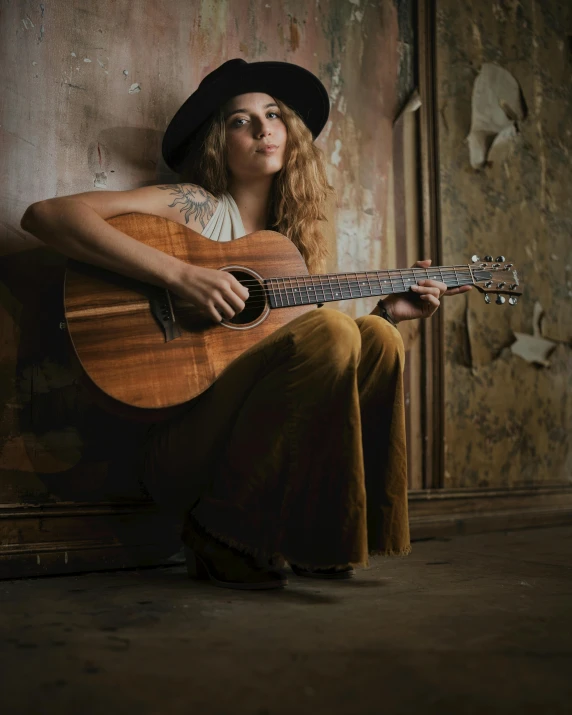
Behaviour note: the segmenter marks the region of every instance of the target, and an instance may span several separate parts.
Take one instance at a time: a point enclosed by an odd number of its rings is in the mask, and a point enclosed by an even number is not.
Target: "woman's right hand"
[[[229,272],[207,268],[185,263],[176,284],[171,290],[182,299],[187,300],[208,316],[215,322],[219,323],[224,319],[231,319],[245,308],[245,302],[249,296],[249,291]]]

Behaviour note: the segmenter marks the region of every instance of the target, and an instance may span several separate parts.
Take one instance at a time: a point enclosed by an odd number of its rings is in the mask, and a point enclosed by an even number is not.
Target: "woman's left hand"
[[[470,291],[472,286],[462,286],[450,289],[442,282],[429,279],[419,281],[418,285],[413,285],[407,293],[395,294],[384,299],[383,303],[389,314],[397,323],[401,321],[422,318],[428,318],[436,312],[440,305],[440,298],[444,295],[453,295]],[[429,268],[431,264],[431,259],[417,261],[413,267]]]

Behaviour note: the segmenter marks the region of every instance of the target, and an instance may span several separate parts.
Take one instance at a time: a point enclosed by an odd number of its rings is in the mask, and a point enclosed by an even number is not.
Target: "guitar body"
[[[251,295],[244,311],[236,317],[242,322],[217,324],[190,305],[163,290],[87,264],[70,261],[65,278],[64,304],[69,336],[78,359],[93,384],[109,398],[109,403],[149,412],[153,419],[160,418],[165,409],[184,404],[206,390],[230,363],[252,346],[298,316],[315,309],[316,305],[299,305],[271,311],[256,284],[249,284]],[[261,231],[233,241],[221,243],[215,242],[173,221],[152,215],[128,214],[109,219],[108,223],[133,238],[182,260],[206,268],[229,270],[239,278],[256,281],[287,275],[308,275],[302,255],[287,238],[273,231]],[[169,326],[162,324],[160,318],[170,308]]]

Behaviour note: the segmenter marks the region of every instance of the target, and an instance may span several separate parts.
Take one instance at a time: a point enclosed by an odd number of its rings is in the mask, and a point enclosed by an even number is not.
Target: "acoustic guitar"
[[[150,412],[155,420],[163,410],[188,402],[206,390],[232,361],[253,345],[293,319],[316,307],[318,303],[406,292],[419,280],[430,278],[444,282],[448,287],[473,285],[484,293],[488,303],[492,294],[497,294],[496,302],[515,304],[521,292],[516,270],[500,256],[494,262],[490,255],[481,260],[474,256],[472,264],[454,266],[314,275],[309,275],[301,254],[287,238],[273,231],[260,231],[230,242],[214,242],[178,223],[156,216],[132,213],[108,219],[108,223],[137,240],[198,266],[228,271],[250,289],[245,309],[231,320],[216,324],[191,304],[165,290],[78,261],[69,261],[65,277],[64,304],[68,333],[77,357],[93,384],[115,403]]]

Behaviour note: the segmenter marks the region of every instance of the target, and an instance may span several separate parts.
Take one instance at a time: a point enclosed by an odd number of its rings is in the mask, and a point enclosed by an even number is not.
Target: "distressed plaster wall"
[[[517,307],[486,305],[476,292],[446,302],[446,487],[505,486],[569,483],[572,478],[572,242],[572,166],[569,155],[572,149],[572,9],[569,2],[554,0],[496,0],[492,2],[439,0],[437,4],[437,64],[441,203],[444,264],[467,262],[472,255],[502,254],[515,263],[524,286],[524,295]],[[516,141],[489,156],[489,165],[479,170],[471,169],[465,139],[470,129],[472,84],[484,61],[496,63],[510,71],[519,82],[529,112]],[[539,302],[546,313],[541,325],[544,336],[558,343],[547,367],[537,367],[510,353],[513,331],[531,333],[534,303]]]
[[[2,178],[0,325],[2,345],[0,393],[0,504],[51,504],[144,499],[133,471],[131,451],[142,429],[109,417],[97,409],[81,387],[79,372],[70,364],[65,333],[59,330],[64,259],[18,228],[23,211],[33,201],[96,189],[119,190],[176,180],[160,159],[160,143],[169,119],[205,75],[226,59],[239,56],[249,61],[272,59],[298,62],[319,75],[331,95],[331,119],[318,142],[327,157],[329,177],[339,198],[330,215],[331,270],[356,270],[396,264],[392,225],[387,221],[390,192],[388,177],[392,159],[391,128],[397,105],[410,91],[414,66],[410,0],[290,1],[160,0],[78,0],[2,1],[0,74],[3,90],[0,123]],[[341,307],[354,316],[370,310],[372,300],[346,303]]]

